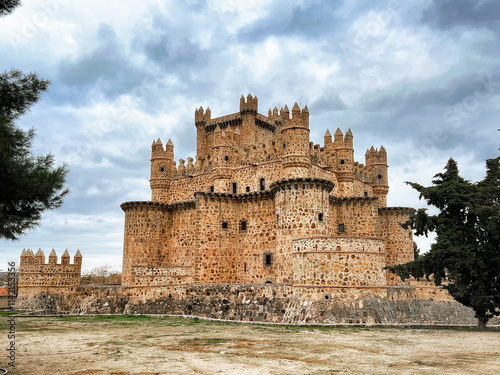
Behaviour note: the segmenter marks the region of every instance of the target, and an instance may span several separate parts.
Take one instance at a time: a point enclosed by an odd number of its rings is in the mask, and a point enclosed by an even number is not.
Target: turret
[[[335,139],[333,144],[333,148],[337,156],[337,179],[339,183],[339,187],[338,191],[341,196],[353,196],[354,166],[354,160],[353,137],[352,131],[348,129],[344,136],[339,127],[334,136]]]
[[[70,263],[70,256],[68,250],[66,249],[61,257],[61,264],[64,265],[69,265]]]
[[[50,254],[49,253],[48,262],[50,264],[57,264],[57,257],[56,253],[54,249],[53,248]]]
[[[256,96],[254,97],[249,93],[245,101],[244,95],[241,96],[240,101],[240,115],[242,120],[241,131],[241,140],[245,146],[249,147],[255,144],[257,140],[256,137],[256,122],[255,118],[257,114],[258,110],[258,100]]]
[[[151,170],[151,175],[150,184],[152,191],[152,200],[160,201],[164,201],[168,194],[169,180],[172,176],[175,170],[174,153],[174,147],[172,141],[169,139],[164,149],[161,141],[158,137],[158,141],[153,141],[152,147]]]
[[[374,195],[379,198],[379,207],[387,207],[387,194],[389,189],[388,182],[388,176],[387,153],[384,147],[382,145],[378,151],[373,146],[366,152],[365,157],[366,165],[371,171],[371,180],[373,187]]]
[[[310,166],[309,135],[309,113],[306,105],[302,111],[296,102],[292,110],[292,119],[289,118],[289,113],[287,105],[282,111],[281,116],[283,123],[281,134],[283,145],[283,152],[282,157],[285,177],[307,177]]]
[[[230,180],[232,175],[230,167],[232,162],[231,158],[232,142],[226,135],[225,131],[223,130],[217,125],[214,131],[214,137],[213,141],[214,145],[212,148],[213,172],[213,177],[214,179],[213,184],[215,192],[222,192],[226,193],[230,192]]]
[[[207,133],[206,128],[207,123],[211,120],[211,111],[209,107],[204,114],[203,107],[199,107],[201,108],[195,110],[195,125],[197,129],[197,160],[206,158],[209,151],[207,141],[208,143],[208,137]]]
[[[240,99],[240,113],[244,113],[249,112],[255,114],[257,114],[258,108],[258,101],[257,96],[253,97],[252,96],[251,94],[248,94],[246,101],[243,95],[242,95]]]

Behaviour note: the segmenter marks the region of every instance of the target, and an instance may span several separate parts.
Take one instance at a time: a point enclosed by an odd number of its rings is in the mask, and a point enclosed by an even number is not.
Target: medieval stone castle
[[[163,148],[160,138],[152,143],[151,178],[152,200],[145,202],[126,202],[121,206],[125,213],[125,233],[123,260],[123,286],[162,286],[198,283],[270,283],[322,290],[354,287],[375,289],[397,284],[397,279],[383,270],[384,266],[413,260],[413,242],[411,230],[404,230],[400,224],[406,221],[412,209],[386,207],[388,189],[387,154],[382,146],[378,151],[372,146],[365,154],[365,165],[354,161],[353,135],[350,129],[344,134],[338,128],[333,136],[328,130],[324,137],[324,146],[314,145],[309,138],[309,114],[307,106],[302,109],[295,103],[290,113],[288,107],[270,110],[267,116],[258,113],[258,98],[241,96],[239,112],[212,119],[210,109],[199,108],[195,112],[195,124],[197,131],[197,147],[196,164],[193,159],[174,161],[174,146],[170,139]]]
[[[384,147],[367,149],[364,164],[354,161],[353,136],[351,130],[325,133],[323,146],[309,142],[309,109],[294,105],[290,113],[288,107],[270,110],[267,116],[258,113],[258,97],[241,97],[239,112],[212,119],[210,109],[195,109],[197,136],[196,162],[191,158],[174,160],[174,144],[169,139],[165,147],[159,139],[152,144],[151,171],[152,200],[122,203],[121,207],[125,213],[122,285],[79,285],[82,257],[78,250],[71,265],[68,252],[64,252],[59,265],[54,250],[49,256],[48,265],[41,250],[35,255],[28,249],[21,254],[18,308],[35,311],[64,313],[148,313],[203,316],[220,319],[265,321],[291,323],[449,323],[451,315],[455,324],[476,323],[472,311],[453,301],[445,290],[425,282],[402,283],[398,277],[385,271],[384,266],[408,262],[414,258],[412,231],[402,227],[414,209],[401,207],[387,207],[388,179],[387,153]]]

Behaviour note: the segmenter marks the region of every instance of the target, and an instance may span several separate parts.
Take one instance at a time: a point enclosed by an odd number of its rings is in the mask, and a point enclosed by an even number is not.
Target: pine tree
[[[68,170],[66,166],[54,167],[54,159],[51,154],[39,156],[33,155],[31,150],[34,130],[23,131],[14,125],[14,121],[27,112],[31,106],[39,100],[40,96],[48,87],[49,81],[40,78],[34,73],[25,74],[15,69],[0,74],[0,238],[15,240],[27,230],[33,228],[39,224],[42,212],[59,207],[62,203],[62,199],[69,191],[63,187]],[[19,1],[0,1],[0,16],[6,15],[19,5]]]
[[[460,177],[457,164],[453,159],[449,159],[444,172],[436,175],[432,186],[427,187],[414,183],[408,182],[428,203],[441,211],[435,215],[428,215],[425,209],[419,209],[406,225],[412,225],[417,235],[426,235],[433,230],[437,234],[436,242],[431,245],[431,250],[414,261],[386,268],[398,274],[403,280],[412,276],[419,278],[433,276],[436,285],[440,285],[444,282],[444,286],[457,301],[473,309],[478,320],[478,328],[484,328],[488,320],[500,313],[500,158],[487,160],[487,175],[483,181],[474,184]]]

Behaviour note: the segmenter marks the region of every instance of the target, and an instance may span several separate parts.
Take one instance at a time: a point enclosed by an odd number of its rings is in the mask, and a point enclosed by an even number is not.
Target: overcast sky
[[[22,7],[0,21],[0,71],[14,67],[26,72],[34,71],[53,83],[33,109],[16,123],[23,128],[36,127],[35,153],[53,153],[58,164],[69,165],[68,187],[72,190],[59,210],[44,214],[41,225],[16,242],[0,241],[0,269],[7,269],[7,259],[18,261],[22,248],[43,249],[47,257],[53,247],[60,257],[66,247],[72,256],[80,248],[85,269],[107,264],[121,270],[124,215],[119,205],[128,200],[150,200],[149,177],[151,142],[160,137],[164,143],[171,138],[175,146],[175,160],[196,156],[194,109],[211,106],[212,118],[239,111],[239,96],[251,93],[259,97],[259,112],[267,115],[268,107],[292,106],[295,101],[310,108],[311,141],[322,144],[325,131],[353,129],[356,160],[363,163],[367,147],[384,145],[388,152],[390,181],[389,206],[426,207],[416,192],[403,183],[408,180],[428,185],[450,157],[457,159],[462,176],[474,182],[485,177],[485,159],[498,156],[500,95],[500,2],[495,0],[361,1],[252,0],[120,1],[23,0]],[[422,249],[428,248],[429,240],[417,240]]]

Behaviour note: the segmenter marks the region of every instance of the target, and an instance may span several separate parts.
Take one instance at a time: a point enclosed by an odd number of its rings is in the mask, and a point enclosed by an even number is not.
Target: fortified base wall
[[[419,298],[417,289],[412,286],[392,286],[379,289],[382,295],[370,293],[367,289],[343,288],[337,295],[327,288],[320,298],[312,299],[301,290],[286,285],[252,284],[195,284],[188,286],[173,286],[169,288],[138,288],[115,286],[86,285],[77,287],[74,295],[70,297],[57,293],[49,293],[25,295],[18,298],[16,306],[17,310],[28,310],[45,314],[153,314],[183,316],[229,320],[237,322],[252,322],[313,325],[324,324],[399,325],[418,326],[433,325],[476,326],[477,322],[472,310],[452,300],[425,300]],[[496,318],[489,322],[489,326],[500,325],[500,319]],[[146,294],[154,298],[145,298]],[[351,294],[351,298],[345,298]]]

